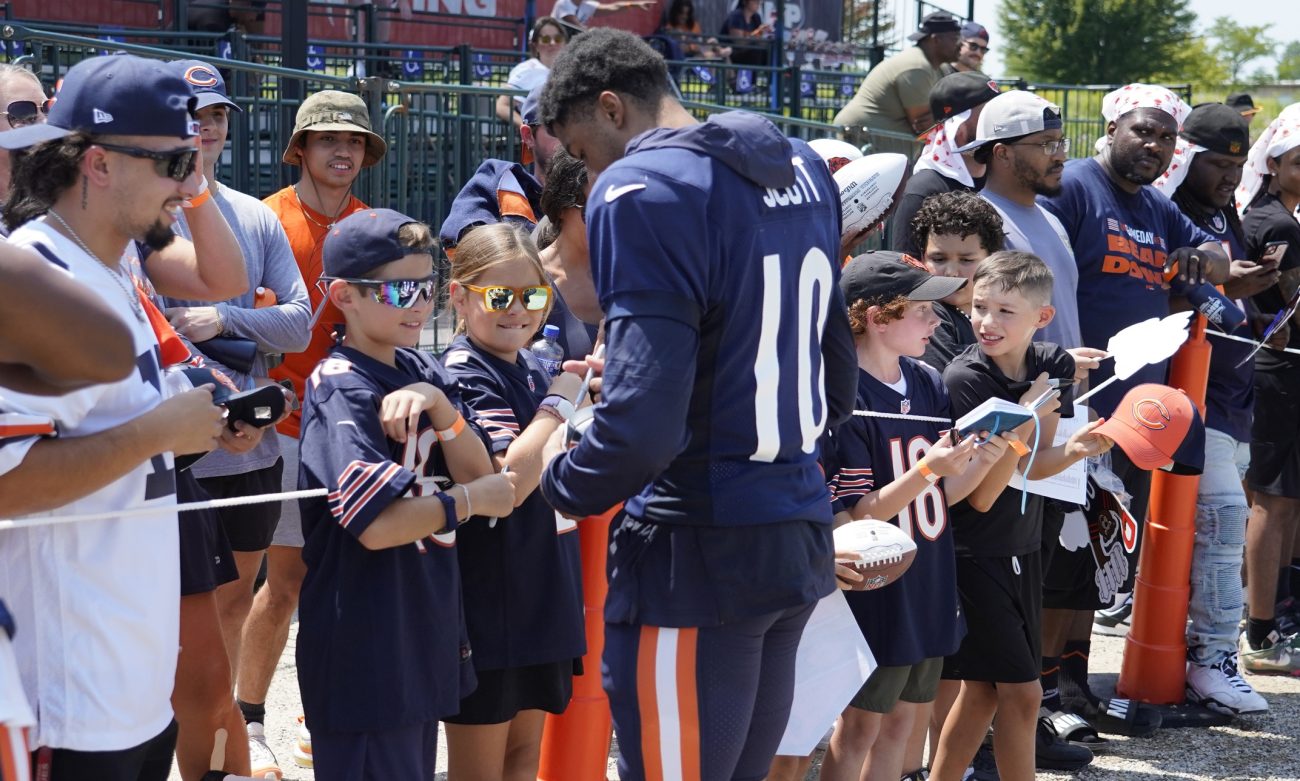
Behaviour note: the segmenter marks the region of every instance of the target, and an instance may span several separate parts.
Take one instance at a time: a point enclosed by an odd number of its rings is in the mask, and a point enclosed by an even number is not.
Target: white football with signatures
[[[861,558],[857,560],[837,559],[837,563],[853,568],[864,576],[863,582],[854,585],[853,590],[875,590],[896,581],[911,565],[917,553],[916,545],[910,536],[893,524],[876,520],[868,519],[851,522],[835,529],[833,533],[834,545],[837,552],[856,552]]]
[[[893,153],[879,153],[866,156],[845,165],[833,174],[840,191],[842,211],[842,236],[852,236],[880,222],[897,200],[905,182],[909,160],[905,155]]]
[[[809,145],[827,164],[831,173],[834,174],[844,166],[863,157],[862,150],[842,140],[833,138],[822,138],[809,141]]]

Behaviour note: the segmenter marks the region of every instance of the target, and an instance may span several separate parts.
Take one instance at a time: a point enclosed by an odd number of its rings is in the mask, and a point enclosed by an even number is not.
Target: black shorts
[[[254,504],[223,508],[216,511],[219,515],[232,549],[238,552],[256,552],[265,550],[270,546],[280,515],[281,502],[262,502]],[[199,480],[200,485],[214,498],[229,498],[278,493],[282,490],[281,481],[284,459],[278,459],[272,466],[240,474],[203,478]]]
[[[164,781],[168,779],[177,737],[177,723],[173,721],[156,736],[132,748],[107,751],[80,751],[68,749],[53,749],[43,760],[40,750],[32,754],[33,771],[32,778],[51,778],[60,781]],[[42,767],[43,762],[49,762],[48,767]]]
[[[211,592],[222,584],[236,580],[238,574],[230,544],[222,527],[220,516],[215,509],[186,511],[179,513],[180,568],[181,597]],[[208,501],[210,497],[189,470],[176,470],[177,498],[179,502]]]
[[[565,661],[491,671],[477,671],[477,686],[472,694],[462,700],[460,714],[443,720],[451,724],[476,725],[498,724],[510,721],[522,710],[540,710],[557,714],[565,712],[572,694],[572,680],[575,673],[575,659]]]
[[[1014,557],[979,557],[957,556],[956,561],[956,578],[962,608],[965,612],[968,631],[956,653],[945,659],[943,679],[1014,683],[1038,681],[1041,673],[1041,628],[1042,584],[1041,551],[1034,552]]]
[[[1300,368],[1278,368],[1254,373],[1255,409],[1250,449],[1251,460],[1246,481],[1252,490],[1273,496],[1300,499]]]

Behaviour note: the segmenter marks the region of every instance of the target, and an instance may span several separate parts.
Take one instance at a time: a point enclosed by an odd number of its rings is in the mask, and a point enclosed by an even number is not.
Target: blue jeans
[[[1187,636],[1188,660],[1203,665],[1212,665],[1236,653],[1243,604],[1242,569],[1248,508],[1241,483],[1250,461],[1249,442],[1239,442],[1223,432],[1207,427],[1204,471],[1200,479],[1197,499],[1196,532],[1191,571],[1189,614],[1191,622]]]

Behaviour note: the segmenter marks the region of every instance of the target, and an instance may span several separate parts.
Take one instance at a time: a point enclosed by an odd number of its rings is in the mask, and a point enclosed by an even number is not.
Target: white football
[[[827,164],[832,175],[849,163],[862,158],[863,154],[859,148],[839,139],[829,138],[810,140],[809,145]]]
[[[855,569],[864,576],[864,580],[854,586],[854,590],[875,590],[895,581],[911,566],[917,551],[916,545],[910,536],[893,524],[876,520],[867,519],[848,523],[835,529],[833,533],[834,545],[837,552],[853,552],[858,554],[859,559],[836,559],[840,563]]]
[[[894,153],[880,153],[866,156],[847,164],[833,175],[840,191],[842,208],[842,236],[853,236],[880,223],[886,217],[897,200],[906,178],[908,159],[905,155]]]

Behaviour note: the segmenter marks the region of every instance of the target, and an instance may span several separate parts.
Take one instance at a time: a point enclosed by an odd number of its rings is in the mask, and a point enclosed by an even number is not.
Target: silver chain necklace
[[[64,219],[52,209],[48,209],[47,213],[55,218],[79,247],[91,257],[101,264],[118,285],[126,297],[138,321],[143,323],[147,320],[138,295],[134,290],[134,283],[129,284],[123,280],[124,273],[120,269],[115,270],[96,254],[89,247]]]

